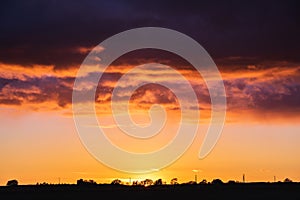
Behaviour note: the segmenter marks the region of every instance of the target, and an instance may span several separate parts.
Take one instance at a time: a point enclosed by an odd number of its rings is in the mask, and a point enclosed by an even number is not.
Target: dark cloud
[[[260,60],[280,60],[299,61],[300,43],[300,30],[299,26],[300,20],[298,9],[298,1],[250,1],[246,2],[236,1],[191,1],[187,2],[161,1],[89,1],[85,2],[79,1],[2,1],[0,8],[0,20],[1,30],[0,39],[1,43],[0,50],[0,61],[10,63],[25,63],[54,64],[58,69],[80,64],[85,56],[72,51],[80,46],[95,46],[108,37],[112,35],[128,29],[146,26],[156,26],[174,29],[189,35],[199,42],[215,59],[230,56],[254,57]]]
[[[238,112],[245,110],[251,110],[258,113],[262,112],[285,113],[296,113],[300,111],[300,79],[296,72],[290,75],[285,75],[287,71],[281,72],[280,71],[275,74],[264,74],[259,77],[231,78],[224,81],[227,98],[227,106],[229,111]],[[70,106],[72,102],[72,97],[74,78],[70,77],[61,78],[44,76],[39,78],[28,78],[24,80],[0,78],[0,83],[1,87],[0,94],[0,104],[11,105],[19,105],[29,103],[35,103],[38,108],[40,103],[50,102],[54,102],[57,107],[64,108]],[[178,101],[175,96],[168,88],[155,84],[147,84],[137,89],[131,96],[131,101],[142,108],[148,108],[155,103],[166,105],[173,109],[179,109]],[[106,107],[111,100],[111,95],[113,91],[115,82],[119,80],[123,73],[112,73],[105,73],[99,84],[95,97],[96,102]],[[194,82],[193,87],[198,98],[200,107],[204,108],[211,103],[207,89],[204,84],[195,84]],[[88,89],[82,93],[80,101],[85,101],[85,94],[90,94],[92,90]],[[85,77],[87,84],[89,79]],[[94,73],[89,75],[93,77]],[[295,69],[294,71],[299,72]]]
[[[145,105],[160,104],[173,104],[176,108],[179,105],[176,97],[171,90],[161,85],[155,84],[151,84],[151,83],[143,86],[137,89],[132,95],[131,100],[133,100],[133,101],[141,106]]]
[[[148,49],[144,49],[132,51],[125,54],[121,56],[112,63],[111,65],[117,66],[122,65],[129,65],[136,66],[141,65],[147,63],[158,63],[174,67],[176,69],[188,69],[192,70],[193,66],[186,60],[180,56],[168,51],[155,49],[147,48]]]
[[[2,88],[11,82],[18,80],[16,79],[12,79],[0,78],[0,90],[1,92]]]
[[[292,112],[296,113],[300,111],[300,82],[295,81],[288,77],[280,77],[279,79],[275,78],[271,80],[261,80],[254,78],[245,78],[228,80],[224,81],[226,89],[228,108],[235,111],[249,110],[258,111],[258,113],[262,112],[285,113]]]
[[[215,61],[220,69],[227,73],[246,69],[256,71],[282,66],[292,68],[299,66],[300,60],[299,54],[300,50],[300,25],[299,2],[294,0],[280,1],[192,1],[184,2],[165,0],[167,1],[123,1],[119,0],[105,1],[54,1],[39,1],[35,0],[23,1],[12,1],[1,1],[0,12],[0,62],[24,65],[29,67],[38,64],[55,66],[54,70],[66,69],[79,66],[89,51],[81,52],[77,49],[81,47],[93,47],[114,34],[133,28],[148,26],[155,26],[173,29],[189,35],[203,46]],[[300,74],[299,69],[290,78],[286,73],[283,77],[272,77],[270,82],[258,81],[255,77],[249,78],[233,77],[225,82],[229,108],[235,109],[280,110],[299,110],[300,95],[299,80]],[[39,78],[32,78],[28,77],[24,80],[0,78],[0,103],[18,105],[27,102],[38,103],[50,101],[55,101],[58,106],[65,107],[72,102],[72,88],[75,77],[67,77],[63,78],[43,76]],[[117,65],[137,65],[149,62],[156,62],[182,69],[192,69],[187,61],[169,52],[158,50],[149,49],[131,52],[121,57],[112,64]],[[104,74],[102,78],[103,84],[98,88],[96,97],[99,102],[109,101],[113,87],[104,82],[115,82],[122,76],[122,72],[109,72]],[[200,101],[209,102],[209,97],[202,87],[193,86]],[[162,96],[149,88],[160,103],[169,103],[175,101]],[[142,97],[147,90],[140,90],[135,95]],[[39,93],[29,90],[33,87],[39,88]],[[5,88],[11,92],[6,93]]]
[[[42,76],[44,77],[34,78],[27,77],[27,80],[12,79],[8,79],[0,78],[0,104],[11,105],[19,105],[29,103],[37,103],[37,108],[39,103],[49,102],[53,102],[59,107],[63,108],[72,103],[72,98],[73,86],[75,78],[73,77],[62,77],[62,78],[51,76],[53,77]],[[100,81],[96,92],[95,99],[98,103],[104,102],[100,97],[107,94],[111,94],[114,87],[106,86],[107,82],[115,82],[121,77],[122,73],[104,73]],[[83,79],[88,82],[89,79],[93,79],[98,73],[91,73]],[[93,91],[90,89],[83,92],[81,102],[86,100],[84,96],[91,93]],[[109,99],[105,99],[105,102],[111,100]],[[6,90],[2,91],[4,87]]]
[[[40,78],[28,78],[26,81],[13,79],[8,81],[5,86],[6,90],[5,92],[3,86],[0,96],[0,103],[8,105],[20,105],[24,103],[35,103],[52,102],[56,102],[57,105],[61,107],[65,107],[66,105],[71,103],[72,97],[72,87],[68,86],[64,83],[69,83],[71,78],[44,77]]]
[[[278,88],[279,88],[278,83],[277,84],[273,82],[272,84],[256,85],[254,91],[252,88],[248,88],[245,92],[250,95],[252,100],[254,109],[260,110],[263,111],[271,111],[280,113],[283,112],[300,112],[300,84],[296,85],[288,85],[280,83],[281,87],[280,91]]]
[[[0,98],[0,104],[11,105],[21,105],[22,103],[22,101],[18,99],[11,99],[7,98],[3,97],[5,98]]]

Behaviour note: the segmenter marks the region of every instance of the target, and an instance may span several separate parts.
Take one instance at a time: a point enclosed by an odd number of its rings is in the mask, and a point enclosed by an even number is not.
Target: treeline
[[[119,179],[115,179],[110,182],[105,184],[118,185],[139,186],[143,186],[148,187],[146,186],[166,185],[203,185],[210,184],[217,185],[226,184],[245,183],[243,182],[236,181],[234,180],[230,180],[226,182],[224,182],[220,179],[214,179],[210,182],[205,179],[199,182],[194,181],[190,181],[181,183],[178,182],[178,178],[172,178],[168,184],[167,182],[160,179],[158,179],[154,181],[151,179],[148,179],[148,178],[141,181],[134,181],[124,182]],[[100,184],[91,179],[87,180],[82,179],[78,179],[76,183],[76,184],[81,186],[84,185],[98,185]],[[9,180],[6,185],[7,186],[16,186],[19,184],[18,180],[14,179],[13,180]],[[290,178],[286,178],[282,181],[272,182],[274,183],[291,183],[293,182]],[[58,184],[44,182],[42,183],[36,183],[36,185],[58,185]],[[59,183],[59,185],[69,185],[70,184]]]
[[[205,179],[199,182],[194,181],[190,181],[181,183],[178,182],[178,178],[173,178],[168,184],[167,182],[162,180],[163,179],[158,179],[154,181],[152,179],[148,179],[147,177],[147,179],[140,181],[134,181],[124,182],[119,179],[115,179],[109,184],[114,185],[121,185],[138,186],[142,186],[149,187],[147,186],[167,185],[203,185],[210,184],[217,185],[228,184],[245,183],[243,182],[236,181],[234,180],[230,180],[226,182],[224,182],[220,179],[214,179],[210,182]],[[86,180],[80,179],[78,180],[77,181],[77,185],[97,185],[97,183],[93,180]],[[275,183],[290,183],[294,182],[290,179],[288,178],[286,178],[282,181],[272,182]]]

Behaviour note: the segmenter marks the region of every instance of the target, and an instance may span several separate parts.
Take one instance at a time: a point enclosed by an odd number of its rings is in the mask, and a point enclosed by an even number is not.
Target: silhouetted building
[[[9,180],[6,185],[9,186],[14,186],[18,185],[18,181],[16,180]]]

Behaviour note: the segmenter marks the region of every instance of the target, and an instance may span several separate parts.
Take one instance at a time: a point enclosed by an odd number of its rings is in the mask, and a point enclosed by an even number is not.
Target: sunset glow
[[[117,178],[128,184],[132,181],[149,178],[155,181],[160,178],[169,183],[175,176],[181,184],[193,180],[196,173],[199,181],[203,179],[210,181],[217,178],[227,181],[231,180],[242,181],[242,174],[246,175],[246,181],[273,181],[274,176],[281,181],[288,177],[294,181],[300,181],[300,77],[299,38],[292,34],[288,40],[288,32],[299,32],[299,28],[292,25],[296,21],[291,13],[295,12],[292,5],[287,4],[281,9],[280,5],[274,10],[268,10],[269,16],[281,15],[283,21],[285,32],[281,35],[283,42],[277,40],[274,18],[264,18],[264,10],[258,9],[255,21],[246,12],[250,8],[243,7],[224,22],[218,21],[224,15],[218,14],[216,20],[210,12],[201,12],[190,7],[182,8],[184,14],[178,23],[181,28],[174,22],[173,15],[163,10],[153,10],[146,15],[143,6],[136,2],[135,5],[116,5],[116,16],[103,10],[97,15],[88,17],[91,9],[96,13],[95,5],[87,5],[82,8],[75,7],[74,12],[66,12],[64,17],[62,8],[58,9],[57,18],[53,17],[50,11],[58,6],[53,2],[40,2],[45,11],[44,22],[27,18],[18,5],[5,5],[7,10],[1,23],[4,28],[0,49],[0,176],[0,185],[5,185],[8,179],[17,179],[22,184],[34,184],[38,182],[59,183],[75,183],[80,178],[94,180],[99,183],[108,183]],[[72,94],[79,69],[87,55],[94,50],[100,52],[106,50],[96,45],[110,36],[129,29],[143,26],[161,26],[180,31],[198,41],[208,52],[216,64],[223,80],[226,94],[226,119],[221,136],[213,150],[203,159],[197,158],[212,116],[211,100],[206,81],[186,59],[167,51],[156,49],[144,49],[133,51],[123,55],[116,60],[104,71],[98,84],[94,85],[91,79],[98,73],[100,58],[95,58],[95,63],[91,63],[79,77],[82,82],[74,88],[88,93],[97,87],[94,101],[98,124],[90,124],[91,127],[102,128],[111,142],[125,151],[139,153],[152,152],[163,147],[176,136],[182,115],[180,105],[180,100],[172,90],[154,82],[166,82],[176,88],[176,92],[185,95],[187,88],[178,78],[177,73],[184,77],[194,91],[198,101],[198,105],[189,102],[189,96],[185,100],[190,110],[199,109],[199,122],[190,116],[188,123],[198,123],[197,135],[192,144],[180,158],[170,165],[160,170],[155,169],[150,173],[127,173],[110,168],[97,160],[90,154],[81,141],[74,122],[72,106]],[[119,94],[119,107],[129,94],[129,110],[132,120],[141,127],[151,124],[149,109],[156,103],[165,109],[166,123],[159,133],[146,139],[138,139],[123,133],[115,122],[112,111],[112,95],[117,86],[123,90]],[[23,36],[17,37],[8,27],[22,31],[22,16],[27,24]],[[271,30],[261,30],[253,24],[261,23],[263,17]],[[28,5],[24,0],[24,9],[40,13],[38,5]],[[140,80],[151,83],[139,87],[130,95],[130,90],[138,85]],[[250,27],[246,29],[239,20],[247,22]],[[123,19],[135,10],[132,19]],[[198,9],[217,8],[208,5],[204,8],[195,5]],[[18,13],[17,20],[8,11]],[[42,28],[38,35],[35,23]],[[156,115],[159,122],[165,119],[160,115]],[[112,7],[103,3],[96,7]],[[77,103],[86,103],[84,96]],[[82,109],[82,116],[91,114]],[[72,17],[80,19],[77,26]],[[112,25],[125,24],[116,29]],[[227,30],[226,23],[230,26],[232,30]],[[236,31],[241,38],[234,37]],[[46,32],[45,24],[50,24]],[[91,28],[92,23],[99,28]],[[80,25],[82,30],[75,32]],[[141,19],[146,22],[139,25]],[[103,18],[110,22],[102,22]],[[193,22],[185,23],[193,18]],[[166,10],[168,5],[162,5]],[[148,63],[154,64],[149,68]],[[90,24],[91,17],[94,21]]]

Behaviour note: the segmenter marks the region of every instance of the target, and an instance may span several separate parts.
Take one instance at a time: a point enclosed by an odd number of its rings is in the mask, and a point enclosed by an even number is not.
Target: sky
[[[300,114],[300,28],[299,1],[252,1],[240,3],[239,1],[191,1],[182,3],[171,1],[53,1],[35,1],[2,1],[0,8],[0,140],[0,185],[5,185],[8,180],[17,179],[20,184],[34,184],[38,182],[59,183],[76,183],[77,178],[92,179],[100,183],[109,182],[117,178],[124,181],[161,178],[168,183],[176,176],[179,182],[189,182],[197,175],[198,180],[219,178],[225,181],[232,180],[241,181],[244,173],[247,181],[274,181],[274,175],[277,181],[281,181],[288,177],[294,181],[300,181],[300,126],[299,122]],[[174,69],[188,81],[194,91],[198,101],[197,105],[200,112],[196,137],[189,148],[174,162],[168,166],[150,173],[127,173],[109,167],[95,158],[85,146],[77,131],[72,108],[72,94],[75,79],[84,60],[94,48],[106,39],[123,31],[142,27],[161,27],[181,32],[199,43],[208,53],[218,68],[224,84],[227,102],[226,119],[220,138],[211,152],[203,159],[198,158],[199,150],[209,126],[211,115],[211,101],[207,86],[203,78],[187,60],[171,52],[157,49],[142,49],[129,52],[116,59],[103,73],[100,82],[95,86],[89,82],[97,73],[92,69],[80,77],[85,81],[83,87],[88,94],[96,86],[95,100],[95,110],[99,124],[91,124],[103,129],[107,137],[116,145],[133,152],[148,152],[164,146],[173,138],[180,124],[180,102],[174,92],[166,87],[153,83],[138,88],[128,96],[128,91],[138,85],[138,80],[167,82],[184,93],[186,89],[175,74]],[[112,94],[116,85],[124,89],[122,98],[129,97],[129,111],[134,122],[143,126],[151,123],[148,112],[152,105],[159,104],[164,107],[167,121],[160,133],[146,140],[133,138],[124,134],[114,122],[111,106]],[[143,66],[148,63],[161,63],[150,68]],[[138,66],[138,70],[124,77]],[[196,108],[189,104],[191,111]]]

